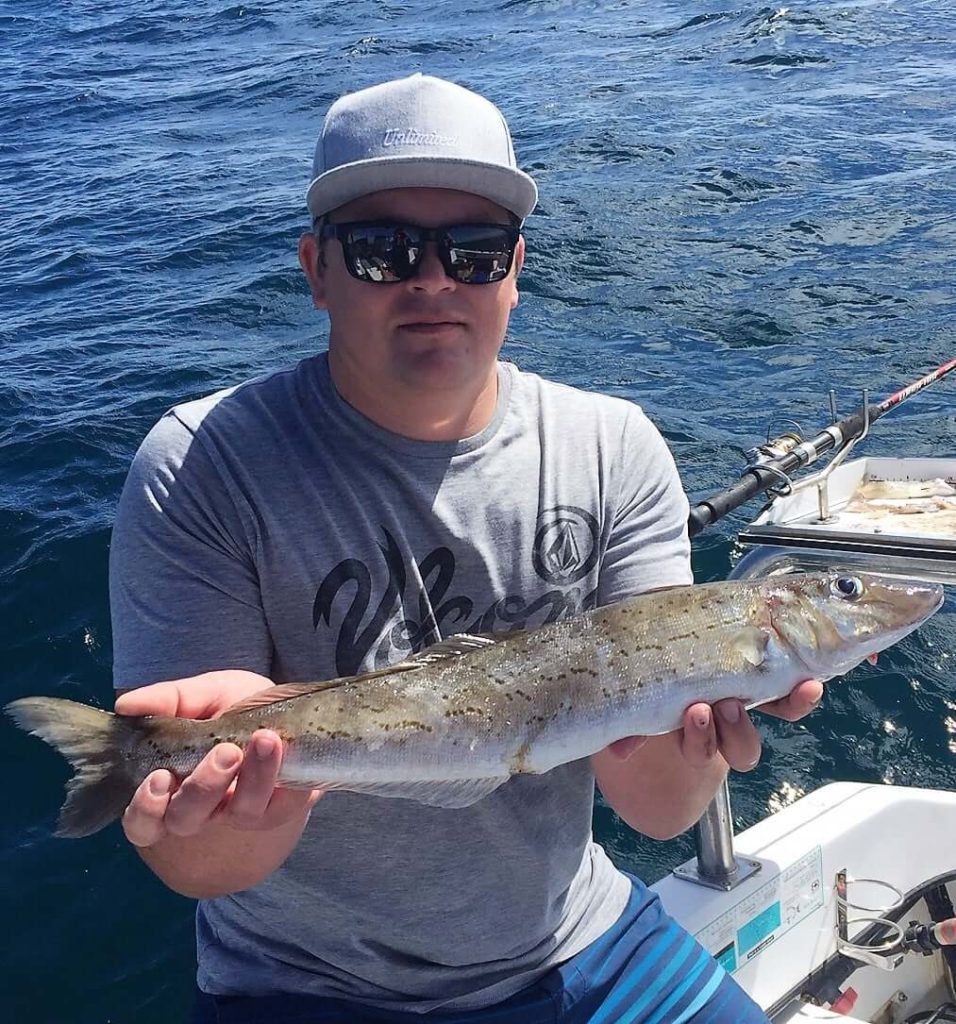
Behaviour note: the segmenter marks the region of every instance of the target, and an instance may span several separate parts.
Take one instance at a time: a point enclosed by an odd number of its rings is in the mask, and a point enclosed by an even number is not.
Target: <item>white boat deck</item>
[[[836,951],[836,874],[844,868],[851,879],[879,879],[905,893],[919,888],[926,880],[953,871],[956,845],[956,794],[934,790],[852,783],[834,783],[819,789],[735,837],[735,852],[761,862],[762,870],[730,892],[705,889],[670,875],[654,885],[668,911],[704,945],[766,1010],[776,1007],[791,992],[798,993],[808,975]],[[926,975],[932,963],[939,972],[938,959],[908,955],[895,971],[864,967],[865,982],[850,981],[860,994],[849,1019],[868,1021],[898,992],[909,992],[909,1014],[939,979]],[[873,918],[894,899],[887,888],[851,883],[850,898],[874,907],[872,914],[851,911],[851,916]],[[840,1015],[808,1009],[802,1018],[800,1006],[782,1007],[774,1021],[840,1020]],[[870,921],[851,922],[847,931],[851,942]]]

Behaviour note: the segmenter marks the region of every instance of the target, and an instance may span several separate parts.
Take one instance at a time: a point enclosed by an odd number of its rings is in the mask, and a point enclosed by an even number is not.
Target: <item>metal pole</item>
[[[723,885],[734,881],[738,872],[733,850],[733,827],[728,784],[726,778],[696,826],[696,841],[698,872],[701,877]]]
[[[695,828],[696,858],[677,868],[673,872],[676,877],[711,888],[729,891],[761,869],[761,862],[747,858],[735,856],[733,848],[733,828],[728,783],[726,778]]]

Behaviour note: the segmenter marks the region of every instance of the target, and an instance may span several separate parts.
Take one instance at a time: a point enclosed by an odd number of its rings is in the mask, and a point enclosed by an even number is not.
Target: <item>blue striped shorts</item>
[[[479,1010],[420,1014],[377,1009],[332,998],[284,994],[256,997],[198,995],[192,1024],[769,1024],[768,1018],[698,943],[663,912],[659,899],[638,879],[632,877],[632,892],[627,906],[616,923],[596,941],[528,987],[503,1002]]]

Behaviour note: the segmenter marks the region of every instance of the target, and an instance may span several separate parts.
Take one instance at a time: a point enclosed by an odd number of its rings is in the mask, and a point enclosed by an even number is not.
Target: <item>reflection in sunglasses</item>
[[[357,279],[375,283],[388,283],[410,279],[419,271],[425,254],[425,244],[431,242],[436,245],[438,258],[449,276],[462,283],[481,284],[501,281],[510,270],[519,234],[517,227],[497,224],[469,224],[432,228],[409,225],[354,222],[322,225],[319,231],[319,238],[335,237],[341,242],[348,270]]]
[[[376,283],[386,280],[381,268],[375,261],[357,256],[353,262],[356,270],[363,276]]]

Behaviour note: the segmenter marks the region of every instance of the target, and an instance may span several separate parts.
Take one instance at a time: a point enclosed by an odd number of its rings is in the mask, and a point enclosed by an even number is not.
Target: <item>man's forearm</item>
[[[166,836],[153,846],[138,848],[141,858],[168,887],[185,896],[196,899],[206,899],[241,891],[261,882],[282,864],[296,846],[310,815],[307,809],[300,818],[268,831],[239,830],[224,824],[212,823],[196,836]]]
[[[728,770],[727,762],[717,753],[708,765],[700,768],[690,765],[681,753],[679,731],[651,738],[625,761],[605,750],[591,757],[597,783],[605,798],[619,816],[637,831],[657,839],[669,839],[691,827],[698,820],[717,791]]]

